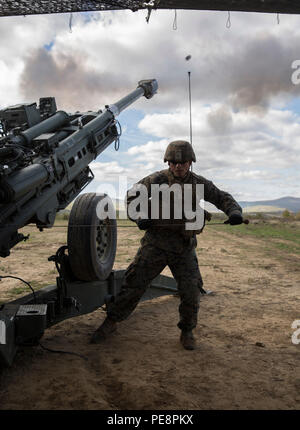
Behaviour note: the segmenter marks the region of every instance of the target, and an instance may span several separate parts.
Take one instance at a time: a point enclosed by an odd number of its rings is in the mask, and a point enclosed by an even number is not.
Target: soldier
[[[151,281],[168,265],[176,281],[180,300],[179,311],[180,319],[177,325],[181,332],[180,341],[184,348],[190,350],[194,350],[196,345],[193,330],[196,326],[201,292],[203,283],[199,268],[195,249],[197,245],[196,234],[200,233],[203,229],[191,231],[185,228],[185,220],[179,222],[173,219],[163,222],[152,219],[140,219],[135,220],[139,228],[146,231],[141,241],[141,245],[133,261],[127,269],[121,291],[107,307],[107,317],[93,335],[90,343],[99,343],[115,330],[117,323],[125,319],[132,313]],[[193,189],[192,196],[194,208],[196,196],[195,184],[204,184],[204,200],[213,204],[227,215],[231,225],[243,223],[242,209],[230,194],[219,189],[210,181],[190,171],[191,162],[196,162],[195,154],[191,144],[185,141],[174,141],[169,144],[165,152],[164,161],[169,163],[169,169],[156,172],[138,182],[146,186],[149,192],[152,184],[166,184],[170,187],[174,184],[179,184],[184,191],[184,184],[192,184]],[[128,206],[134,197],[127,193],[127,202]]]

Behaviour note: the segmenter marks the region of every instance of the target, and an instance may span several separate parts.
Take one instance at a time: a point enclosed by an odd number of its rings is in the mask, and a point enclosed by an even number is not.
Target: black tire
[[[104,197],[108,204],[114,206],[111,200],[106,194],[86,193],[79,196],[74,203],[70,214],[68,228],[68,248],[69,260],[72,271],[77,278],[84,281],[104,280],[108,278],[113,266],[115,258],[117,242],[117,225],[115,217],[102,220],[97,217],[96,209],[98,204]]]

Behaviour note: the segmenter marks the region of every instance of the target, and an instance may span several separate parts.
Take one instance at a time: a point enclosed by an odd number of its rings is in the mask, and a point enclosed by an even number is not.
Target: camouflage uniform
[[[168,265],[176,281],[180,300],[179,310],[180,318],[178,326],[181,330],[191,330],[196,327],[200,296],[200,289],[203,284],[195,249],[197,245],[196,235],[202,231],[189,231],[185,230],[184,222],[172,219],[165,223],[154,221],[141,240],[141,245],[133,261],[126,270],[124,282],[121,291],[107,307],[107,314],[110,320],[118,322],[127,318],[137,305],[141,297],[152,280]],[[183,184],[204,184],[204,200],[213,204],[229,216],[235,213],[241,214],[242,209],[229,193],[220,190],[210,181],[190,171],[183,179],[175,177],[169,168],[155,173],[138,182],[146,186],[150,196],[151,184],[166,184],[171,185],[178,182],[183,188]],[[193,207],[196,202],[195,186],[193,187]],[[127,204],[136,197],[127,197]]]

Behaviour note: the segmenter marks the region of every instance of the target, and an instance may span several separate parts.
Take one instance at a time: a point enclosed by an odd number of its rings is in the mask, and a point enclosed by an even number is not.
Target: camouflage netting
[[[146,8],[161,9],[183,9],[206,10],[241,11],[281,13],[287,13],[296,14],[300,13],[300,0],[143,0],[87,0],[83,1],[77,0],[20,0],[16,1],[0,0],[0,16],[44,14],[71,12],[98,11],[128,9],[135,11]]]

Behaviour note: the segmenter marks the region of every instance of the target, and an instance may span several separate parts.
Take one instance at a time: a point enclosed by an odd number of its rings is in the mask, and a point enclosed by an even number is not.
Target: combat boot
[[[182,330],[180,338],[180,341],[184,348],[188,350],[194,350],[196,347],[196,341],[193,335],[192,330],[186,331]]]
[[[111,334],[115,331],[117,327],[117,323],[109,318],[107,316],[104,321],[94,333],[90,341],[90,343],[99,343],[102,341],[106,340],[109,336]]]

